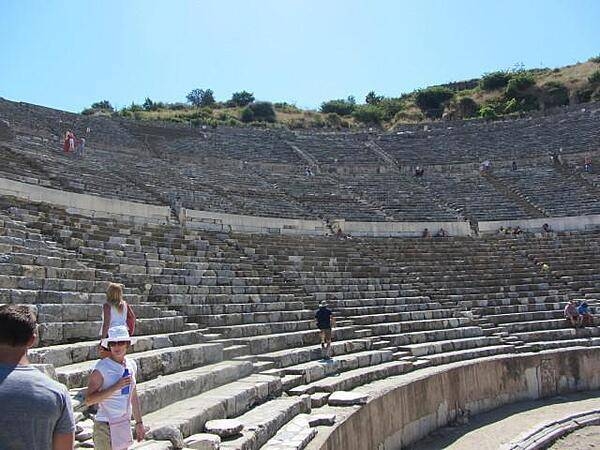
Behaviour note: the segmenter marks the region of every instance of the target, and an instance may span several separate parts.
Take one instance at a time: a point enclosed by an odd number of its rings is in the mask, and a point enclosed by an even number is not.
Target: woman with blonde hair
[[[104,339],[108,336],[108,330],[116,326],[126,326],[130,335],[133,335],[135,328],[135,315],[132,309],[123,298],[123,285],[116,283],[110,283],[106,293],[106,301],[103,305],[103,318],[101,332],[101,338]],[[100,350],[109,351],[105,347]]]

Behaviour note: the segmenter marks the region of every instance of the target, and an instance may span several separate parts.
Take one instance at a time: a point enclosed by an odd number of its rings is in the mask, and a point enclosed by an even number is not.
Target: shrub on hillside
[[[227,102],[229,106],[235,106],[242,107],[247,105],[255,101],[255,98],[252,92],[242,91],[233,93],[231,99]]]
[[[243,109],[241,113],[241,120],[246,123],[256,121],[268,122],[272,123],[276,121],[276,114],[274,109],[272,103],[268,102],[255,102],[250,104]]]
[[[97,102],[92,104],[90,108],[92,109],[114,111],[114,109],[110,102],[106,100],[101,100],[103,101]]]
[[[494,108],[488,105],[484,106],[482,106],[479,110],[478,115],[479,113],[479,117],[490,120],[493,119],[497,118],[497,116],[496,112]]]
[[[376,105],[379,107],[382,112],[383,116],[383,120],[389,120],[393,119],[396,114],[406,108],[405,101],[400,98],[385,98]]]
[[[186,98],[193,106],[200,107],[209,107],[215,104],[214,92],[210,89],[202,90],[204,89],[194,89],[189,93],[187,94]]]
[[[600,70],[596,70],[588,77],[588,81],[593,84],[600,83]]]
[[[335,113],[341,116],[350,116],[356,107],[356,103],[354,97],[350,96],[346,99],[340,99],[332,100],[325,102],[321,103],[320,111],[324,113]]]
[[[503,71],[498,71],[484,74],[479,83],[481,89],[488,91],[503,88],[507,85],[511,77],[510,73]]]
[[[351,115],[358,121],[367,124],[379,124],[383,117],[383,113],[379,106],[371,104],[366,104],[357,106]]]
[[[525,91],[535,85],[535,80],[531,75],[524,73],[518,73],[511,78],[508,82],[505,92],[508,98],[515,98],[519,99]]]
[[[302,113],[302,110],[295,105],[294,104],[290,104],[286,102],[275,102],[277,103],[273,103],[273,106],[276,111],[286,112],[287,113]]]
[[[365,103],[369,104],[370,105],[376,105],[380,103],[384,98],[383,96],[376,95],[375,91],[370,91],[365,98]]]
[[[542,98],[545,107],[549,108],[550,107],[563,106],[569,104],[569,91],[566,86],[559,82],[554,81],[550,81],[541,86]]]
[[[450,102],[447,107],[443,117],[447,119],[453,120],[469,118],[476,117],[478,114],[479,105],[470,97],[462,97],[457,100]]]
[[[254,121],[254,114],[252,110],[248,107],[246,107],[242,109],[240,116],[241,121],[245,123],[248,123]]]
[[[587,61],[594,63],[600,63],[600,55],[597,55],[597,56],[589,58],[589,60]]]
[[[441,117],[443,112],[445,103],[454,97],[454,93],[449,88],[439,87],[433,87],[417,91],[415,98],[415,103],[427,117],[433,118],[437,118]]]

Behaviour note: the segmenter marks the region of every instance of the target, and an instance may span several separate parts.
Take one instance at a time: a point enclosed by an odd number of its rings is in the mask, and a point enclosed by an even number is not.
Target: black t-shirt
[[[317,324],[318,328],[323,329],[331,329],[331,317],[333,314],[331,310],[326,307],[321,307],[316,311],[315,317],[317,320]]]

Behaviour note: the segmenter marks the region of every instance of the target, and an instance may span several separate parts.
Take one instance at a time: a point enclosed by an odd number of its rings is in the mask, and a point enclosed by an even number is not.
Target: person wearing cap
[[[86,406],[97,404],[98,408],[94,423],[93,436],[95,450],[119,450],[126,449],[133,444],[130,422],[132,412],[135,420],[136,437],[139,442],[144,439],[145,432],[135,380],[137,369],[136,362],[126,357],[127,350],[132,341],[126,326],[122,325],[113,327],[108,330],[108,337],[103,340],[102,345],[110,350],[109,356],[97,362],[89,378],[86,399]]]
[[[323,301],[319,304],[319,307],[315,314],[317,325],[320,331],[320,337],[322,356],[325,359],[330,359],[330,350],[332,338],[332,326],[335,325],[335,317],[333,317],[333,313],[328,307],[327,302]]]

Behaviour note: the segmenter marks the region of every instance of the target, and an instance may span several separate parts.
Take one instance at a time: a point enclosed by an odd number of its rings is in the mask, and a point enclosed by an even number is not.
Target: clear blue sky
[[[182,101],[192,88],[212,88],[218,100],[227,100],[233,91],[250,90],[260,100],[292,102],[302,107],[316,108],[324,100],[355,95],[360,102],[370,89],[390,97],[428,85],[476,77],[483,73],[523,63],[526,67],[561,66],[585,60],[600,53],[600,1],[596,0],[379,0],[168,0],[0,0],[0,96],[13,100],[19,100],[77,112],[95,101],[105,99],[120,107],[149,98],[171,102]]]

